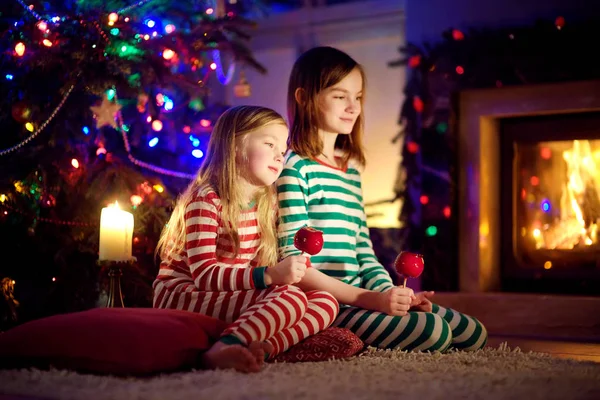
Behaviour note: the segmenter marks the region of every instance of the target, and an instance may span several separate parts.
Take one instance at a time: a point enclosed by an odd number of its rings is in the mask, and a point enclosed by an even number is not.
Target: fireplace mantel
[[[589,81],[486,89],[468,90],[460,93],[458,114],[459,126],[458,178],[459,268],[459,291],[464,292],[494,292],[500,290],[501,271],[500,236],[500,183],[498,176],[500,165],[500,119],[510,117],[573,113],[600,110],[600,81]]]

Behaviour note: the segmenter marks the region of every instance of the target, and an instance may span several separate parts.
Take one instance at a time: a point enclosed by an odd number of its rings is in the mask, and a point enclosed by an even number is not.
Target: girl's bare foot
[[[255,358],[257,363],[262,367],[264,363],[265,359],[265,353],[271,354],[274,350],[273,346],[269,343],[265,342],[259,342],[258,341],[250,343],[248,349]]]
[[[231,345],[220,342],[216,342],[208,351],[201,355],[200,363],[203,368],[210,369],[228,369],[232,368],[238,371],[247,373],[252,372],[260,372],[264,360],[259,365],[255,354],[243,346],[235,344]]]

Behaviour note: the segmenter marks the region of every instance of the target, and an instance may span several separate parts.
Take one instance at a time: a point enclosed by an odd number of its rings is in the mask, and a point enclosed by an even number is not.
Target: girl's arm
[[[380,293],[352,286],[337,279],[328,276],[315,268],[307,268],[304,277],[296,285],[305,291],[316,290],[320,290],[328,292],[336,298],[339,303],[372,310],[378,310],[378,302]]]
[[[391,277],[388,272],[379,261],[376,256],[373,249],[369,231],[366,222],[366,214],[364,210],[364,204],[361,198],[360,229],[358,233],[356,250],[357,252],[357,258],[359,265],[359,274],[363,282],[363,286],[367,289],[382,292],[389,290],[395,286]],[[362,183],[361,188],[362,191]]]
[[[385,292],[372,291],[352,286],[334,278],[330,277],[314,268],[308,268],[302,280],[295,285],[305,291],[316,290],[320,290],[328,292],[336,298],[340,304],[350,305],[359,308],[382,312],[389,315],[400,316],[406,315],[411,306],[411,302],[416,300],[412,289],[401,287],[393,287],[389,290]]]
[[[284,164],[284,168],[276,183],[278,195],[278,203],[279,213],[278,228],[279,254],[280,258],[285,258],[292,255],[298,255],[302,253],[294,247],[294,234],[301,228],[309,223],[307,211],[308,197],[308,184],[306,178],[302,176],[296,168]]]
[[[265,277],[266,267],[258,267],[238,268],[218,262],[216,257],[217,239],[217,233],[220,217],[220,213],[215,202],[218,198],[213,191],[207,194],[198,196],[186,207],[185,216],[186,240],[185,247],[190,271],[196,287],[203,291],[224,291],[247,290],[258,288],[266,288]]]

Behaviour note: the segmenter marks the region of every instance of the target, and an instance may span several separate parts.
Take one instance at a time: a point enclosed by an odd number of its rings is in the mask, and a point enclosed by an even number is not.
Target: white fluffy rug
[[[173,399],[214,400],[237,399],[307,399],[311,400],[328,399],[420,399],[424,400],[447,399],[516,399],[536,400],[600,399],[600,364],[553,358],[546,354],[521,352],[518,348],[512,350],[504,344],[497,349],[489,348],[474,353],[454,352],[445,354],[411,353],[370,349],[359,356],[344,360],[315,363],[269,364],[262,372],[255,374],[243,374],[232,371],[197,371],[164,375],[145,379],[127,379],[79,374],[65,371],[15,370],[0,371],[0,393],[25,395],[29,399],[74,399],[93,400],[98,399],[157,400]]]

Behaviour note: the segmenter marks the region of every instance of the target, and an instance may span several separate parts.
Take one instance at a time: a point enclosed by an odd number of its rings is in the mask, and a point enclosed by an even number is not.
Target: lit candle
[[[116,201],[115,204],[104,208],[101,211],[100,231],[99,252],[99,260],[126,261],[132,259],[132,237],[134,221],[131,213],[121,210]]]

